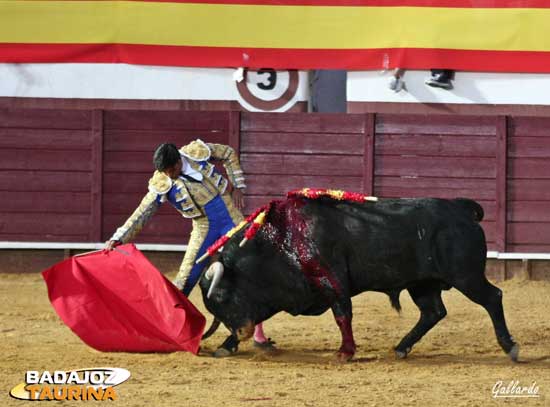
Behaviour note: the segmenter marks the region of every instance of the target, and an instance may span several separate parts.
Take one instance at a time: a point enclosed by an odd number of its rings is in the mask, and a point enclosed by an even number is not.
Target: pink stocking
[[[253,334],[254,341],[261,343],[263,343],[267,341],[268,340],[265,335],[263,329],[263,323],[260,323],[255,326],[254,335]]]

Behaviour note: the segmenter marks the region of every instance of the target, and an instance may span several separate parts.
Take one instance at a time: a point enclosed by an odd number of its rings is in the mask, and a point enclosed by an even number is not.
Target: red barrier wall
[[[182,145],[197,137],[206,141],[226,143],[240,151],[243,168],[247,176],[247,212],[271,199],[282,197],[287,190],[305,187],[322,187],[360,191],[380,197],[466,197],[478,200],[485,208],[484,226],[490,250],[524,252],[550,252],[550,130],[550,118],[497,115],[444,115],[377,113],[352,114],[254,113],[233,111],[40,109],[0,109],[0,189],[4,197],[0,202],[0,241],[95,242],[106,240],[140,202],[153,169],[151,159],[155,145],[167,141]],[[166,204],[141,234],[137,242],[186,244],[191,222],[180,220],[178,215]]]

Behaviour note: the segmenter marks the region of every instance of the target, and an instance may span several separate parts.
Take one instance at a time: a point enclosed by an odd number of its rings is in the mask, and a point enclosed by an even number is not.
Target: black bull
[[[340,201],[325,197],[318,199],[293,197],[272,203],[264,225],[252,240],[240,247],[243,231],[229,239],[218,259],[223,264],[224,274],[208,299],[207,293],[212,281],[203,276],[200,283],[206,308],[233,332],[219,350],[236,351],[239,341],[250,338],[254,324],[264,321],[280,311],[285,311],[293,315],[319,315],[331,308],[342,335],[342,344],[336,356],[343,360],[351,359],[356,350],[352,329],[352,297],[365,291],[376,291],[388,294],[394,307],[399,309],[399,292],[406,289],[421,312],[419,321],[394,349],[398,357],[406,357],[415,343],[447,314],[440,292],[454,287],[474,302],[484,307],[491,317],[498,342],[502,348],[513,360],[517,360],[519,348],[506,327],[502,304],[502,292],[485,278],[486,244],[484,233],[478,222],[483,218],[483,209],[476,202],[466,199],[393,199],[361,203]]]

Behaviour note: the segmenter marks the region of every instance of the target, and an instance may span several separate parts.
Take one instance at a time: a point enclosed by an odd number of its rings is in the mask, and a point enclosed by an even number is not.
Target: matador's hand
[[[234,188],[232,192],[232,196],[234,204],[237,209],[242,210],[244,207],[244,194],[242,190]]]
[[[104,250],[108,250],[109,251],[113,250],[115,246],[119,244],[120,242],[116,240],[110,240],[105,242]]]

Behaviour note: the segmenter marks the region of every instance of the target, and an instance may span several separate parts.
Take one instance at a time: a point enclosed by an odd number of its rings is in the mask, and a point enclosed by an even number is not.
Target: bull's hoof
[[[408,353],[410,353],[411,348],[407,348],[403,350],[395,349],[394,348],[395,355],[397,359],[403,359],[407,358]]]
[[[354,355],[353,353],[339,352],[338,351],[335,355],[336,361],[339,363],[345,363],[351,361]]]
[[[519,352],[519,346],[518,344],[514,344],[510,351],[509,350],[508,355],[513,362],[518,362]]]
[[[214,357],[219,358],[227,357],[232,355],[236,352],[230,350],[223,347],[221,347],[217,349],[213,354]]]
[[[222,357],[226,357],[231,355],[237,352],[239,343],[238,339],[233,335],[229,335],[222,344],[218,348],[214,353],[213,356],[218,358]]]

